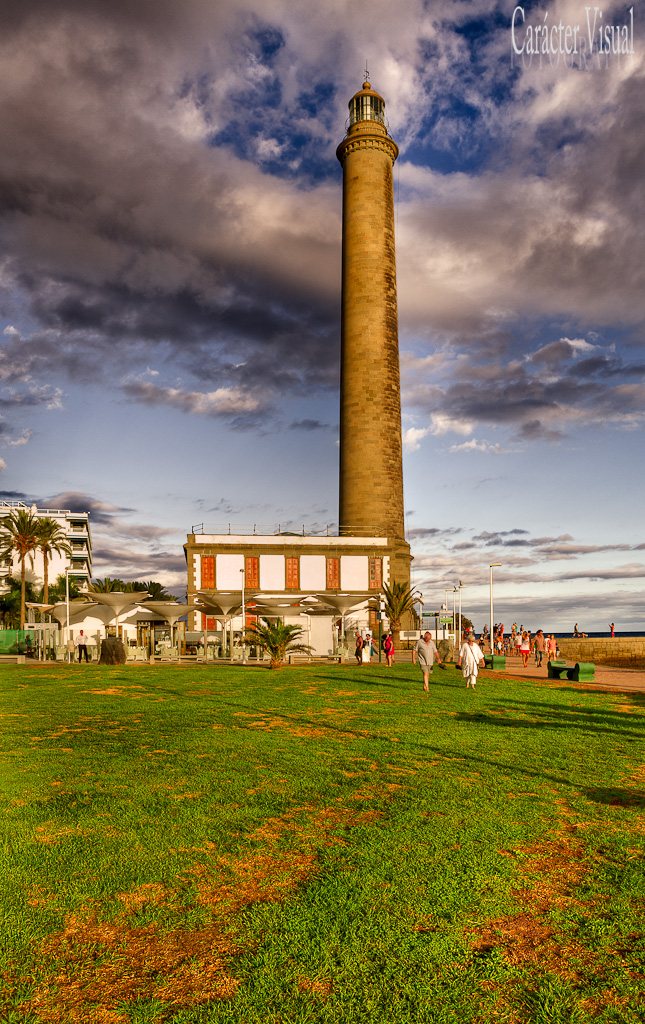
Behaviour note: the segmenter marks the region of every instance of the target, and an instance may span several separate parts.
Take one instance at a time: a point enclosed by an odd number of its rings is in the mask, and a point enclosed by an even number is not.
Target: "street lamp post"
[[[491,653],[491,657],[494,653],[493,634],[493,568],[502,565],[502,563],[490,563],[489,568],[490,576],[489,580],[490,600],[490,615],[489,632]]]
[[[245,567],[240,570],[242,577],[242,584],[241,588],[242,604],[242,664],[245,665],[246,663],[245,631],[246,620],[245,609]]]
[[[461,646],[462,638],[462,614],[461,593],[462,589],[466,589],[467,585],[462,584],[461,579],[459,582],[459,609],[458,613],[459,619],[459,643]]]
[[[70,620],[69,597],[69,568],[65,568],[66,594],[66,638],[67,658],[68,664],[70,661],[70,651],[69,647],[70,633]]]
[[[452,619],[454,640],[457,650],[460,645],[460,637],[458,644],[457,629],[456,601],[456,596],[455,596],[458,592],[458,588],[453,586],[453,606]]]

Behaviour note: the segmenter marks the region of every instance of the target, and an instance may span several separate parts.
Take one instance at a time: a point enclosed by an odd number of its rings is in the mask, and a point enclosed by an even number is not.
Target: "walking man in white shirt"
[[[443,667],[442,663],[435,645],[431,638],[430,632],[426,632],[417,642],[414,647],[412,653],[413,664],[417,665],[417,659],[423,674],[423,688],[427,693],[429,689],[429,675],[433,670],[433,664],[435,660]]]
[[[462,674],[466,681],[466,688],[470,687],[475,688],[479,665],[484,662],[484,656],[479,646],[475,641],[474,633],[470,633],[460,648],[457,667],[462,669]]]

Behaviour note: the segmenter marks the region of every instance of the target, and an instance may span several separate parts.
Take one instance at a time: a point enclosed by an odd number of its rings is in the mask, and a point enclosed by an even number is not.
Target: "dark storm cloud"
[[[604,570],[582,570],[559,574],[556,579],[564,581],[581,579],[592,580],[612,580],[637,579],[645,577],[645,565],[642,563],[634,563]]]
[[[597,345],[564,340],[546,346],[524,359],[517,359],[506,364],[495,359],[484,364],[440,356],[428,362],[408,356],[404,363],[404,397],[407,405],[424,411],[431,419],[431,426],[426,432],[438,434],[451,430],[470,434],[480,424],[488,426],[504,425],[514,430],[517,438],[524,441],[545,440],[555,442],[562,440],[568,427],[601,420],[628,426],[637,425],[645,414],[645,377],[640,363],[630,363],[616,354],[600,350],[590,355],[586,354]],[[547,358],[534,359],[548,350]]]
[[[528,536],[529,531],[520,528],[516,528],[508,531],[499,531],[493,532],[483,531],[472,538],[476,541],[480,541],[489,546],[499,543],[504,543],[506,538],[511,537]],[[526,543],[526,541],[521,541],[521,543]]]
[[[288,428],[290,430],[309,432],[321,430],[330,430],[330,425],[314,419],[304,419],[302,420],[292,421]]]
[[[26,391],[9,393],[0,396],[0,410],[14,410],[20,408],[33,408],[44,405],[50,408],[60,407],[61,393],[59,389],[47,386],[33,387]]]
[[[408,539],[412,540],[433,539],[438,539],[442,537],[448,537],[456,534],[462,532],[462,527],[445,528],[431,527],[433,528],[423,527],[416,527],[408,530],[407,535]]]
[[[173,4],[43,4],[22,15],[12,10],[2,45],[3,147],[0,156],[0,225],[7,254],[5,281],[23,295],[32,320],[42,327],[25,340],[6,338],[3,370],[8,383],[35,375],[111,380],[115,362],[169,361],[202,380],[221,380],[222,373],[251,388],[261,380],[265,390],[305,391],[333,386],[337,378],[337,295],[339,212],[337,190],[321,192],[316,203],[223,149],[209,147],[209,136],[227,115],[219,84],[227,80],[223,55],[193,44],[211,32],[225,50],[232,43],[217,34],[235,22],[241,12],[201,2],[183,4],[180,19]],[[232,50],[228,87],[260,74],[271,49],[264,45],[261,53],[234,66]],[[196,92],[198,79],[207,84],[202,97]]]
[[[73,512],[90,512],[90,530],[96,525],[108,526],[113,524],[115,515],[131,513],[133,509],[118,507],[82,492],[65,491],[46,498],[35,499],[35,503],[40,507],[44,507],[69,510]]]
[[[134,551],[130,548],[100,544],[93,549],[93,564],[92,569],[94,578],[106,575],[121,577],[126,581],[134,579],[157,578],[161,575],[173,577],[173,584],[185,587],[186,573],[186,562],[183,552],[177,553],[177,549],[153,552]]]
[[[520,426],[517,435],[519,439],[530,441],[538,440],[557,441],[561,440],[564,436],[563,431],[549,428],[543,424],[541,420],[537,419],[527,421]]]
[[[34,500],[31,496],[19,491],[9,490],[0,490],[0,499],[9,502],[14,501],[18,501],[28,505],[34,504]]]

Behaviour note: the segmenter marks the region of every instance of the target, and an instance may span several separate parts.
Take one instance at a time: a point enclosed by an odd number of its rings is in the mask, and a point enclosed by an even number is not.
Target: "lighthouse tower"
[[[398,582],[410,581],[410,551],[404,537],[401,418],[393,197],[393,165],[400,151],[386,129],[383,98],[365,81],[361,90],[350,99],[348,130],[336,153],[343,169],[342,315],[341,328],[340,498],[339,521],[341,536],[387,536],[392,547],[392,571]]]

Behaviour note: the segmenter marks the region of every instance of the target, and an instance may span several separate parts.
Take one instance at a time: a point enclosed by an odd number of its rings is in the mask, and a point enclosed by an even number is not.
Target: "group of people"
[[[475,688],[479,668],[484,661],[484,656],[480,647],[475,641],[475,633],[469,632],[460,647],[457,664],[457,668],[461,668],[463,677],[466,681],[466,688]],[[423,674],[423,688],[425,692],[429,692],[429,677],[432,672],[435,660],[441,668],[446,668],[440,657],[435,644],[432,640],[430,632],[426,632],[417,642],[413,649],[412,656],[413,664],[418,664]]]
[[[520,656],[523,660],[523,667],[527,667],[528,661],[532,652],[535,656],[535,664],[541,668],[545,654],[548,660],[555,660],[559,655],[559,649],[557,641],[553,633],[548,636],[540,629],[533,635],[530,630],[525,630],[522,624],[518,625],[514,621],[509,634],[504,633],[504,623],[494,624],[493,635],[492,652],[498,655],[509,656]],[[479,640],[482,646],[490,641],[490,633],[486,624]]]
[[[355,656],[359,667],[365,664],[369,664],[373,653],[373,641],[371,635],[367,632],[364,638],[358,631],[355,635]],[[394,643],[391,633],[386,633],[382,639],[382,650],[385,655],[387,667],[392,667],[394,651]]]

